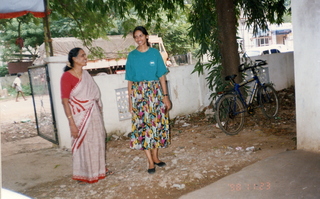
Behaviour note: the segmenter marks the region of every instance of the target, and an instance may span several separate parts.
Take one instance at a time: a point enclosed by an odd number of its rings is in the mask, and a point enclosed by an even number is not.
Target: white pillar
[[[71,139],[69,126],[68,121],[65,115],[63,107],[61,102],[60,85],[60,79],[63,73],[63,69],[66,65],[67,60],[67,56],[63,56],[65,57],[51,57],[47,58],[48,70],[50,78],[51,89],[52,95],[52,100],[53,104],[56,123],[58,131],[59,147],[62,148],[71,148]]]
[[[319,11],[320,9],[320,1],[316,0],[291,0],[292,12],[293,29],[294,41],[295,84],[296,94],[296,111],[297,133],[297,148],[316,152],[320,152],[320,84],[320,80],[319,76],[320,72],[320,25],[319,27],[320,17]]]
[[[0,199],[1,197],[2,192],[1,194],[2,191],[2,164],[0,164],[0,169],[1,173],[0,178]],[[0,162],[2,162],[2,153],[0,153]],[[2,146],[1,145],[2,140],[1,139],[1,135],[0,138],[0,150]],[[1,131],[1,126],[0,128],[0,133]]]

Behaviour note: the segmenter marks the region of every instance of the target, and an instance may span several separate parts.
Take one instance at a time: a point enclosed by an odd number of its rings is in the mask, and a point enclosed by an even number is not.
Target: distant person
[[[166,61],[166,66],[169,67],[173,66],[172,65],[172,63],[168,57]]]
[[[13,83],[13,87],[16,89],[17,93],[16,98],[16,102],[20,101],[18,99],[20,93],[23,98],[24,98],[25,102],[27,99],[26,99],[22,90],[21,83],[21,78],[20,80],[21,74],[17,74],[17,76],[14,81]]]
[[[63,107],[68,120],[72,139],[73,169],[73,179],[78,181],[81,184],[94,183],[112,173],[106,169],[105,154],[105,138],[106,134],[102,114],[102,105],[100,97],[100,91],[97,85],[91,76],[87,71],[82,69],[87,63],[87,54],[80,48],[73,48],[68,55],[69,64],[65,67],[64,72],[61,78],[61,95]]]
[[[133,34],[134,39],[138,46],[137,48],[129,53],[126,65],[125,79],[128,80],[129,110],[132,114],[132,131],[130,135],[130,148],[144,151],[148,161],[148,168],[147,172],[151,174],[155,173],[155,166],[164,167],[167,163],[160,161],[158,154],[158,148],[166,148],[170,143],[170,137],[168,112],[171,108],[171,102],[169,98],[165,76],[168,71],[165,65],[159,50],[152,48],[148,42],[149,35],[146,29],[141,26],[139,26],[134,29]]]

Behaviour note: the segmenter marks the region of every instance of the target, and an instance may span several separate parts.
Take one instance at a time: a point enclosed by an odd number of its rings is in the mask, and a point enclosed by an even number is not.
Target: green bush
[[[9,74],[7,66],[3,66],[1,67],[0,68],[0,77],[4,77],[5,75]]]
[[[16,89],[10,86],[9,87],[5,87],[7,90],[8,94],[8,98],[15,98],[17,94]],[[25,85],[22,85],[22,90],[25,96],[30,96],[31,94],[31,89],[29,84]]]

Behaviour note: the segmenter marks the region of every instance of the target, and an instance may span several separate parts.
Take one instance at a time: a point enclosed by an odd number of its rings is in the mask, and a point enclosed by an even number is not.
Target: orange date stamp
[[[261,183],[257,183],[249,184],[245,183],[229,184],[227,185],[230,187],[230,191],[234,192],[239,191],[247,191],[256,190],[260,191],[269,190],[271,189],[271,183],[269,182],[259,182]]]

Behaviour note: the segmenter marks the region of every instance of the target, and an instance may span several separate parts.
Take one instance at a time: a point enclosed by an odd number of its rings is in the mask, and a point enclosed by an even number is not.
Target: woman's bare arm
[[[166,110],[169,111],[171,109],[172,105],[168,95],[168,93],[166,79],[165,75],[164,75],[160,77],[160,83],[162,88],[163,94],[164,96],[163,101],[166,107]]]
[[[129,112],[132,113],[132,101],[131,97],[132,93],[132,86],[133,82],[132,81],[128,81],[128,96],[129,108]]]
[[[71,135],[73,138],[77,138],[78,137],[78,133],[79,131],[74,121],[71,110],[69,104],[69,99],[67,98],[63,98],[62,101],[63,106],[66,116],[68,120],[70,129]]]

